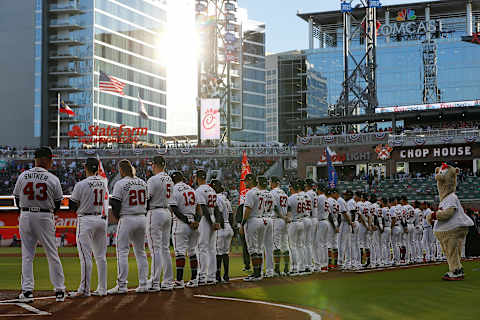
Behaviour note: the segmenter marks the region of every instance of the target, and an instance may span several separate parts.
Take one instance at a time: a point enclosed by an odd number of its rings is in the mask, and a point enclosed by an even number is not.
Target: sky
[[[239,7],[247,8],[249,19],[260,21],[266,23],[266,53],[275,53],[298,49],[306,49],[308,46],[308,23],[296,16],[298,10],[303,13],[340,10],[340,0],[238,0]],[[424,0],[381,0],[382,5],[402,4],[426,1]],[[360,3],[360,0],[354,0],[352,6]]]

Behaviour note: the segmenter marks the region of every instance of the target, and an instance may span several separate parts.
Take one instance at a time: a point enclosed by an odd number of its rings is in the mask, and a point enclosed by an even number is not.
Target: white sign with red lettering
[[[201,140],[213,140],[220,139],[220,99],[202,99],[201,102]]]

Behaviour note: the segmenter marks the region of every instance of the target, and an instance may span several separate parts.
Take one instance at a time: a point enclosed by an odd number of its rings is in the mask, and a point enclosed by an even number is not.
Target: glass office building
[[[462,41],[462,37],[471,34],[480,21],[480,1],[461,0],[406,4],[384,7],[377,10],[377,94],[379,107],[415,105],[439,102],[453,102],[480,99],[480,61],[478,57],[480,53],[480,46]],[[306,50],[307,68],[307,102],[309,110],[315,110],[312,114],[316,117],[326,117],[328,113],[328,106],[336,103],[342,91],[343,73],[343,30],[342,13],[338,11],[328,12],[298,14],[306,21],[311,21],[311,48]],[[356,60],[360,60],[365,52],[364,39],[358,31],[352,40],[350,49]],[[433,85],[435,93],[432,98],[424,93]],[[354,9],[354,15],[361,16],[366,9]],[[352,31],[361,26],[352,22]],[[431,44],[430,51],[426,50],[426,44]]]
[[[242,105],[241,120],[242,126],[241,130],[232,130],[232,141],[237,142],[265,143],[266,139],[266,93],[265,89],[266,85],[265,72],[265,24],[251,20],[248,20],[242,24],[242,35],[243,39],[242,56],[242,95],[241,99]],[[232,100],[233,104],[236,101]],[[233,122],[235,125],[235,118]]]
[[[159,143],[166,132],[166,76],[165,63],[158,54],[162,47],[161,40],[166,30],[166,22],[167,16],[166,1],[150,0],[74,0],[40,1],[44,6],[45,14],[48,19],[48,46],[44,47],[43,53],[49,56],[44,72],[48,68],[48,112],[43,115],[42,128],[43,143],[54,145],[57,137],[57,98],[59,92],[62,99],[77,113],[73,118],[61,117],[61,146],[76,144],[67,134],[74,124],[85,130],[92,125],[119,127],[122,123],[128,127],[137,127],[148,128],[148,136],[142,140],[149,143]],[[125,84],[124,95],[118,93],[98,91],[100,71],[116,78]],[[146,120],[139,116],[139,95],[143,101],[150,119]]]

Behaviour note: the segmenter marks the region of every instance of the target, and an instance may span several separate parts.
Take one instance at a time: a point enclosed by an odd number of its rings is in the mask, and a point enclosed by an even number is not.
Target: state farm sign
[[[472,156],[472,146],[450,146],[448,147],[442,147],[420,148],[415,148],[409,149],[399,150],[400,158],[405,159],[433,158],[448,157],[467,157]]]

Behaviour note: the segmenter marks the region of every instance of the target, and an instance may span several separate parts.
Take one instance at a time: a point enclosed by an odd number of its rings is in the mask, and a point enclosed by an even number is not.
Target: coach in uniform
[[[171,210],[174,214],[172,230],[172,235],[175,254],[176,266],[176,280],[174,283],[174,289],[183,289],[185,286],[183,278],[186,257],[188,254],[190,263],[191,275],[191,279],[186,286],[190,288],[198,286],[198,280],[197,275],[198,263],[196,251],[199,235],[198,227],[201,216],[197,215],[197,205],[195,192],[190,186],[183,182],[184,178],[182,172],[176,171],[171,176],[174,184],[173,193],[168,202]]]
[[[108,294],[123,294],[127,293],[128,273],[129,270],[128,257],[130,249],[130,243],[132,243],[135,256],[137,262],[139,286],[136,288],[136,292],[141,293],[147,292],[148,262],[145,250],[145,238],[147,203],[147,184],[141,179],[135,176],[135,170],[128,159],[124,159],[119,162],[119,169],[122,179],[115,183],[110,202],[113,214],[118,219],[117,234],[117,266],[118,272],[117,285],[113,288],[108,290]]]
[[[146,229],[148,245],[152,256],[151,271],[151,280],[149,284],[148,291],[155,292],[162,290],[169,291],[173,289],[173,271],[172,262],[170,254],[170,246],[172,218],[171,213],[168,207],[168,202],[172,195],[173,189],[173,182],[171,178],[165,171],[166,164],[165,159],[161,156],[155,156],[152,164],[154,175],[147,180],[148,194],[147,200],[149,210],[147,214],[147,222]],[[162,269],[164,273],[161,285],[160,280]]]
[[[20,302],[33,302],[33,291],[34,287],[33,264],[37,242],[41,243],[45,251],[48,260],[50,279],[55,289],[57,303],[65,300],[65,294],[64,275],[62,265],[57,251],[53,213],[59,210],[63,196],[61,185],[58,178],[47,170],[51,169],[53,153],[49,147],[41,147],[35,151],[35,167],[22,173],[18,178],[13,193],[17,205],[20,209],[19,226],[22,254],[22,291],[18,298]]]
[[[92,252],[97,265],[98,279],[98,287],[92,294],[96,296],[105,296],[107,293],[107,264],[106,257],[107,245],[106,241],[107,233],[107,227],[106,216],[101,217],[107,189],[103,179],[96,175],[99,164],[98,160],[94,158],[88,158],[85,163],[85,168],[86,178],[75,185],[69,203],[69,209],[77,213],[77,225],[76,232],[77,246],[81,267],[81,280],[77,291],[69,296],[82,297],[86,297],[90,296],[90,290],[92,267]]]

